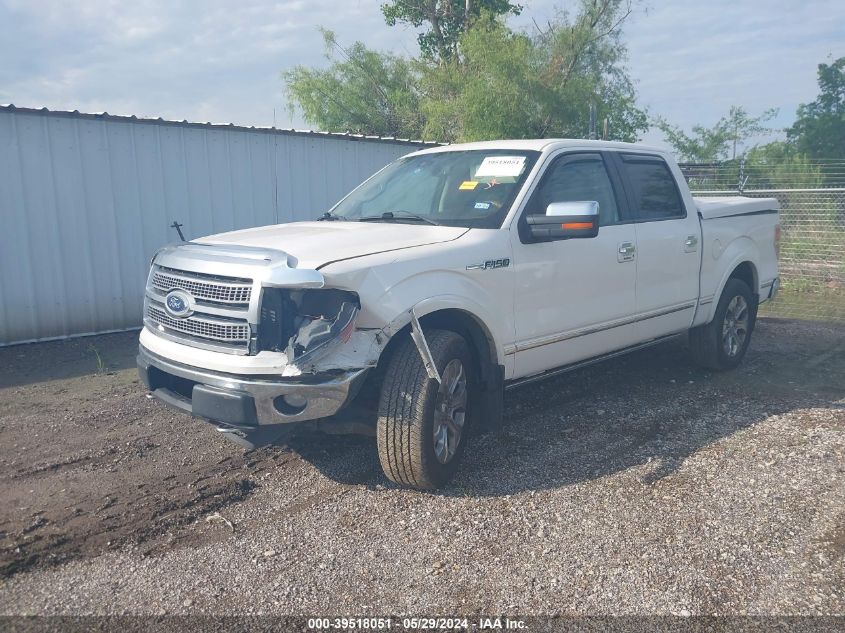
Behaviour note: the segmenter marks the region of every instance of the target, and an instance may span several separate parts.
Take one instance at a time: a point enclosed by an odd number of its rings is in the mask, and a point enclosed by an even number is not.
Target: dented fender
[[[421,300],[396,316],[391,322],[381,329],[364,329],[355,331],[348,342],[341,345],[307,369],[316,373],[335,370],[351,370],[376,366],[383,351],[390,339],[409,325],[412,329],[411,336],[419,350],[429,376],[436,380],[440,380],[439,374],[431,359],[424,333],[419,325],[419,318],[443,309],[459,309],[468,314],[481,324],[493,344],[497,344],[486,324],[478,315],[468,311],[466,298],[446,295],[441,295]],[[284,376],[300,375],[304,370],[292,363],[285,371]],[[494,364],[501,364],[501,355],[494,358]]]

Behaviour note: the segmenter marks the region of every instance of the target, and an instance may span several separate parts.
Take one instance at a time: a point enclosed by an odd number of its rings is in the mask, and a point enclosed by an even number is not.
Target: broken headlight
[[[282,288],[266,288],[263,294],[258,332],[258,351],[276,351],[285,352],[290,363],[312,362],[329,351],[334,344],[348,341],[352,334],[360,305],[357,294],[349,291],[330,289],[289,290]]]

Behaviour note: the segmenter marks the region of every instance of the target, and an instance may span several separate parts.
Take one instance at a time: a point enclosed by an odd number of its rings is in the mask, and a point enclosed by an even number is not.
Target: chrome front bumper
[[[191,415],[236,428],[243,429],[313,420],[333,415],[355,396],[367,372],[367,368],[318,376],[304,376],[298,380],[248,377],[211,371],[172,362],[159,356],[140,345],[137,363],[141,379],[156,398]],[[294,407],[282,400],[285,395],[294,395],[302,404]]]

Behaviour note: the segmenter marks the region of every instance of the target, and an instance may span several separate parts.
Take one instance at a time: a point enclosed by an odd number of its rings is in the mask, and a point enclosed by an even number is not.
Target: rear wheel
[[[400,342],[388,362],[381,391],[377,427],[377,439],[379,458],[386,476],[396,483],[420,489],[434,489],[446,483],[455,472],[463,453],[472,399],[471,386],[475,384],[472,357],[467,342],[458,333],[442,330],[426,331],[426,338],[432,355],[441,377],[440,383],[428,376],[417,348],[410,338]]]
[[[751,290],[746,283],[738,279],[732,278],[727,282],[719,301],[713,320],[709,323],[690,330],[689,340],[692,357],[696,363],[709,368],[719,370],[732,369],[739,365],[747,350],[756,321],[757,305]]]

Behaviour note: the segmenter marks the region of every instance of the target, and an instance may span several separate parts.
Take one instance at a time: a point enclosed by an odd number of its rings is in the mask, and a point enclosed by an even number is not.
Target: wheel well
[[[754,266],[750,261],[745,261],[740,264],[734,269],[729,278],[733,278],[738,279],[746,283],[754,295],[758,294],[759,287],[757,281],[757,274]]]
[[[484,326],[473,315],[458,309],[445,309],[430,313],[420,318],[420,322],[423,328],[442,329],[456,332],[466,339],[470,347],[476,367],[477,374],[482,381],[489,380],[489,367],[496,364],[496,355],[495,344]]]
[[[495,371],[498,360],[494,341],[486,328],[473,315],[458,309],[443,309],[422,316],[419,321],[424,330],[433,329],[441,329],[456,332],[465,338],[469,345],[477,375],[483,384],[495,382]],[[377,365],[369,374],[356,400],[367,408],[372,408],[378,400],[378,393],[382,383],[387,362],[399,342],[410,339],[411,324],[409,323],[393,335],[382,352]]]

